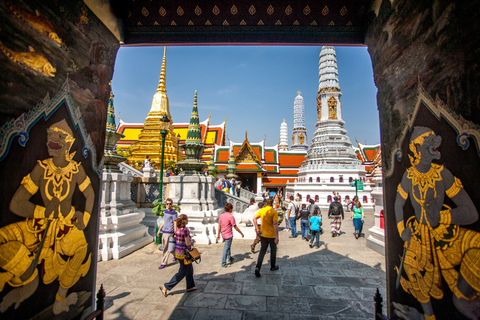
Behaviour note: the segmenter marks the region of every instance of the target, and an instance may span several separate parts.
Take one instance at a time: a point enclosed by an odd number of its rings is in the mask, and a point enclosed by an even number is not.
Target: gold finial
[[[285,122],[285,119],[283,119],[283,122]]]
[[[263,139],[265,142],[267,137],[265,133],[265,138]]]
[[[211,111],[210,109],[210,114],[207,120],[209,120],[211,116]]]
[[[157,89],[157,93],[158,91],[166,93],[166,46],[164,46],[164,53],[162,62],[161,71],[158,88]]]
[[[226,122],[228,119],[228,115],[226,115],[226,118],[224,122]]]
[[[247,130],[245,133],[245,140],[247,140]]]
[[[300,95],[301,93],[300,89],[299,91],[298,89],[297,94]]]

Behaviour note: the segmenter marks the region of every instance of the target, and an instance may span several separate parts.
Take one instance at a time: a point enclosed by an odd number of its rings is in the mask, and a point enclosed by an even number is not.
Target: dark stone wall
[[[24,177],[31,173],[39,161],[51,158],[47,149],[47,130],[52,124],[65,120],[75,139],[70,154],[74,153],[73,160],[81,164],[91,182],[95,195],[95,199],[90,219],[83,233],[88,246],[84,264],[90,254],[91,264],[88,270],[67,292],[77,294],[77,302],[71,305],[70,310],[56,316],[61,319],[80,318],[83,313],[88,313],[95,293],[100,183],[105,135],[107,109],[116,53],[119,46],[118,41],[82,1],[33,0],[0,1],[0,192],[2,196],[0,228],[22,222],[26,219],[10,211],[10,204]],[[54,317],[52,308],[59,285],[58,278],[49,283],[44,279],[45,261],[40,258],[37,268],[40,280],[35,292],[17,307],[3,303],[0,309],[0,319],[50,319]],[[0,241],[0,285],[0,302],[8,300],[15,288],[11,283],[3,281],[12,268],[2,269],[15,253],[9,246],[2,247],[7,241],[1,232]],[[86,198],[79,188],[79,184],[72,184],[74,191],[71,203],[75,210],[82,212],[86,209]],[[39,189],[28,201],[39,206],[46,206],[40,195],[43,190]],[[71,254],[61,254],[63,261],[70,260]],[[30,249],[33,256],[39,251],[34,245]],[[68,233],[68,227],[58,233]]]
[[[423,315],[422,307],[413,296],[394,286],[397,276],[395,268],[399,266],[404,244],[399,235],[395,221],[394,204],[398,186],[405,171],[411,164],[407,155],[412,155],[408,147],[414,126],[426,126],[442,137],[441,158],[433,162],[443,165],[462,181],[465,190],[479,211],[480,207],[479,181],[472,173],[477,171],[480,165],[478,144],[480,119],[480,16],[477,1],[421,1],[405,0],[395,1],[383,0],[377,15],[372,10],[369,14],[370,23],[365,40],[371,55],[375,81],[378,91],[377,98],[379,111],[384,175],[384,194],[386,229],[387,290],[389,315],[394,318],[391,302],[399,302],[417,309]],[[442,280],[443,299],[431,299],[437,319],[466,319],[465,315],[452,304],[452,293]],[[405,221],[415,213],[409,199],[403,208]],[[480,232],[480,222],[476,222],[462,227]],[[455,204],[445,196],[445,202],[455,209]]]

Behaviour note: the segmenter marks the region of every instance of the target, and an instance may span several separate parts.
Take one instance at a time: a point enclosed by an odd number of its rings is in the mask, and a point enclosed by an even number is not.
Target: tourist
[[[335,197],[333,202],[330,205],[328,213],[328,218],[332,220],[331,221],[330,224],[332,233],[332,237],[335,237],[340,235],[341,222],[344,218],[344,213],[342,204],[338,201],[338,197]]]
[[[241,187],[242,182],[241,181],[237,181],[236,189],[236,193],[237,197],[240,197],[240,193]]]
[[[256,233],[256,237],[252,245],[251,246],[251,252],[254,253],[255,253],[255,247],[261,240],[260,234]],[[258,208],[255,214],[257,213],[260,208],[261,210],[264,206],[264,202],[259,202],[257,208]],[[261,222],[259,224],[258,221],[257,222],[259,225],[260,230],[261,228]],[[251,200],[253,199],[252,197]],[[254,218],[255,220],[255,215]]]
[[[193,263],[185,264],[185,250],[191,250],[192,242],[190,231],[186,226],[188,223],[188,218],[185,214],[181,214],[176,221],[176,241],[175,256],[180,265],[178,272],[173,276],[169,282],[164,284],[161,288],[161,290],[164,296],[167,297],[168,291],[172,289],[181,281],[186,277],[186,292],[197,290],[194,280],[193,275]]]
[[[244,235],[237,225],[235,219],[232,214],[233,206],[231,203],[227,203],[224,207],[225,211],[224,213],[220,215],[218,222],[217,239],[218,241],[220,238],[220,233],[224,241],[224,246],[222,258],[222,268],[226,268],[230,267],[234,259],[231,255],[231,246],[233,239],[233,228],[235,228],[244,238]]]
[[[318,212],[320,212],[316,210],[314,210],[312,215],[309,220],[310,224],[311,236],[309,247],[312,248],[316,245],[317,249],[320,248],[320,244],[319,240],[321,232],[320,230],[321,228],[322,222],[321,217]]]
[[[256,266],[255,271],[256,278],[261,276],[260,271],[266,251],[270,246],[270,262],[271,266],[270,270],[275,271],[279,269],[279,267],[276,263],[276,257],[277,245],[279,241],[278,230],[278,213],[272,207],[273,203],[273,199],[267,199],[265,207],[259,210],[255,216],[254,222],[255,228],[256,233],[261,236],[261,247]],[[260,217],[261,221],[261,229],[257,222]]]
[[[151,169],[149,158],[148,154],[144,160],[143,165],[143,169]]]
[[[300,221],[301,228],[302,240],[304,240],[308,241],[309,229],[309,219],[310,215],[309,211],[306,207],[306,204],[302,204],[302,208],[300,210],[298,214]]]
[[[312,216],[313,216],[316,211],[317,213],[321,220],[321,210],[319,206],[317,205],[313,199],[311,199],[309,200],[310,204],[308,207],[308,209],[311,217]],[[323,232],[322,228],[320,226],[319,231],[320,229],[320,234],[324,233]]]
[[[287,217],[290,224],[291,236],[288,237],[290,238],[295,238],[297,237],[296,232],[296,222],[297,208],[298,208],[294,203],[294,198],[295,197],[291,196],[288,198],[290,199],[290,203],[288,207]]]
[[[171,236],[175,236],[177,228],[175,222],[177,219],[177,212],[172,208],[173,202],[171,198],[166,198],[166,209],[164,213],[163,219],[157,233],[158,238],[162,232],[162,239],[161,239],[163,247],[163,253],[162,262],[158,269],[162,269],[166,267],[170,253],[168,250],[169,238]],[[176,261],[175,256],[172,261]]]
[[[244,190],[249,191],[250,191],[249,187],[247,184],[244,189]]]
[[[363,225],[365,217],[364,210],[360,202],[358,200],[353,208],[351,220],[352,220],[355,228],[355,238],[358,239],[361,235],[363,227]]]
[[[236,182],[235,178],[232,178],[230,182],[230,192],[233,196],[237,195],[235,194],[236,188]]]
[[[224,176],[224,178],[222,178],[222,191],[226,192],[227,193],[231,192],[230,191],[231,184],[230,183],[228,179]]]
[[[354,197],[350,205],[350,211],[353,211],[353,209],[357,201],[359,201],[358,198],[358,196],[354,196]]]

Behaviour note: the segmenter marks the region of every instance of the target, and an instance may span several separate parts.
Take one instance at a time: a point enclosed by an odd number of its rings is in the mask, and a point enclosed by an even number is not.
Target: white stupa
[[[356,180],[365,181],[363,191],[358,191],[359,198],[366,211],[373,211],[373,202],[370,194],[372,190],[370,184],[366,180],[366,170],[357,156],[346,131],[343,127],[341,97],[341,93],[338,78],[338,70],[335,51],[334,47],[327,46],[321,48],[319,60],[319,86],[317,100],[317,115],[316,130],[306,157],[299,170],[297,181],[287,184],[286,190],[287,196],[299,193],[302,197],[302,202],[307,202],[310,198],[314,199],[325,213],[334,197],[334,192],[339,194],[342,203],[355,196],[355,188],[350,185]]]
[[[304,100],[299,90],[297,95],[294,101],[294,125],[292,135],[292,141],[291,150],[302,151],[307,151],[308,149],[307,138],[307,134],[305,124],[305,115]]]
[[[280,137],[279,146],[278,144],[279,151],[288,151],[288,128],[284,118],[283,121],[280,127]]]

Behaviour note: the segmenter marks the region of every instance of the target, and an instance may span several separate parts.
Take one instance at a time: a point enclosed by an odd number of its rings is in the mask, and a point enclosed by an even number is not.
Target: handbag
[[[201,257],[200,253],[197,248],[195,248],[190,251],[185,251],[185,258],[184,260],[185,264],[190,264],[193,262],[197,263],[197,264],[201,262]]]

